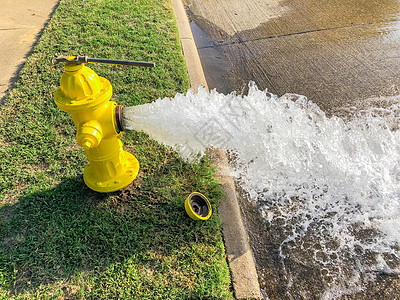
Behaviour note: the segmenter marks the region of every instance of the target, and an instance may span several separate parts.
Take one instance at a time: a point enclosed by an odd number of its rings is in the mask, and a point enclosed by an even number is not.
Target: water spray
[[[60,86],[56,91],[54,96],[56,105],[64,112],[69,112],[77,129],[77,142],[84,149],[88,162],[84,170],[84,180],[87,186],[96,192],[113,192],[128,186],[137,176],[139,169],[139,163],[135,156],[124,150],[120,139],[122,135],[121,114],[122,107],[115,102],[110,100],[112,96],[112,87],[109,81],[105,78],[98,76],[93,70],[86,66],[87,63],[110,64],[147,67],[155,67],[153,62],[144,62],[90,58],[88,56],[72,55],[68,56],[56,55],[52,60],[53,65],[63,61],[65,70],[61,78]]]
[[[287,283],[287,291],[302,290],[312,280],[303,276],[305,270],[318,270],[311,278],[325,287],[315,297],[337,298],[328,295],[352,292],[374,277],[370,274],[398,274],[400,269],[400,230],[400,132],[397,128],[400,97],[390,99],[391,107],[379,109],[379,115],[373,116],[366,110],[362,115],[346,120],[335,117],[328,118],[319,107],[300,95],[289,94],[279,97],[258,89],[255,85],[250,85],[248,95],[224,94],[200,88],[197,92],[190,90],[185,94],[176,94],[174,98],[164,98],[140,106],[124,107],[122,116],[123,127],[129,130],[143,131],[158,142],[175,148],[180,155],[193,162],[210,147],[230,153],[230,174],[242,192],[243,202],[253,206],[257,212],[257,218],[249,219],[248,224],[260,223],[252,233],[258,253],[271,251],[265,255],[282,263],[283,269],[276,270],[278,282],[283,288]],[[196,218],[206,215],[207,202],[195,194],[188,198],[185,203],[189,216]],[[275,248],[258,248],[258,241],[264,240]],[[348,282],[354,282],[350,288]]]

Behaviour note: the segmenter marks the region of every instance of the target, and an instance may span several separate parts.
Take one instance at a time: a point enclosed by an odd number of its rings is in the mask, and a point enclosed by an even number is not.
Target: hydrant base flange
[[[126,171],[118,176],[113,177],[111,180],[104,181],[100,181],[96,179],[96,174],[94,173],[90,164],[91,163],[87,164],[84,170],[84,181],[88,187],[95,191],[104,193],[117,191],[127,186],[137,177],[139,170],[139,163],[135,156],[128,152],[124,150],[124,154],[127,160]]]

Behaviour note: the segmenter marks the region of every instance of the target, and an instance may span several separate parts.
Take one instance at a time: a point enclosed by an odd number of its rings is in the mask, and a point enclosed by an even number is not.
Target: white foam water
[[[248,200],[257,208],[270,228],[279,228],[278,250],[290,285],[296,275],[285,263],[289,258],[301,260],[304,265],[318,269],[325,288],[320,294],[320,298],[330,299],[362,289],[362,284],[373,279],[376,273],[398,276],[400,270],[400,132],[397,128],[398,124],[399,98],[392,98],[387,108],[363,110],[361,114],[346,121],[338,117],[327,117],[321,109],[303,96],[287,94],[279,98],[250,84],[248,95],[223,95],[213,90],[210,94],[201,87],[196,93],[189,89],[186,95],[178,94],[173,99],[165,98],[145,105],[123,108],[124,128],[146,132],[155,140],[173,147],[187,160],[199,153],[203,154],[208,147],[215,147],[230,153],[232,168],[231,173],[248,196]]]

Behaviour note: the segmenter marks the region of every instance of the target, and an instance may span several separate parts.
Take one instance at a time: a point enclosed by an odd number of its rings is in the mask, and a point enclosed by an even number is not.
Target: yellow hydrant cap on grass
[[[186,198],[185,203],[185,209],[190,218],[194,220],[205,220],[209,219],[212,214],[212,208],[210,203],[208,199],[202,194],[197,192],[193,192]]]

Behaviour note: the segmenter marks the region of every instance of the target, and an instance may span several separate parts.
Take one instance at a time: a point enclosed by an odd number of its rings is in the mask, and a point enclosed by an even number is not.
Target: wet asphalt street
[[[396,0],[256,0],[185,0],[186,8],[191,22],[191,26],[209,88],[226,94],[231,92],[246,93],[249,81],[254,81],[260,89],[267,89],[271,92],[280,96],[286,93],[294,93],[304,95],[322,108],[328,115],[347,105],[365,103],[368,98],[400,95],[400,2]],[[273,232],[269,232],[254,208],[245,201],[241,200],[242,207],[257,268],[260,284],[265,298],[274,299],[310,299],[305,294],[312,295],[316,299],[323,286],[318,282],[318,270],[307,269],[300,262],[292,261],[292,271],[298,275],[300,282],[290,282],[280,265]],[[400,296],[400,279],[382,276],[365,286],[361,292],[342,299],[394,299]]]
[[[224,93],[245,91],[249,81],[255,81],[260,89],[268,88],[269,91],[280,96],[288,92],[305,95],[327,112],[336,107],[373,97],[396,95],[400,93],[400,3],[396,0],[332,0],[328,1],[311,0],[185,0],[192,28],[209,87]]]

